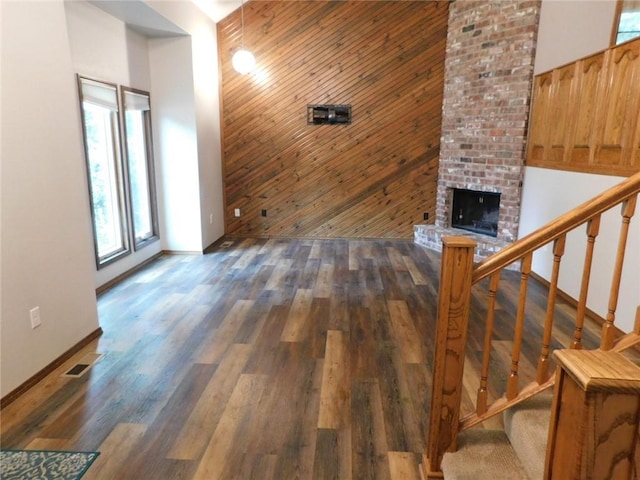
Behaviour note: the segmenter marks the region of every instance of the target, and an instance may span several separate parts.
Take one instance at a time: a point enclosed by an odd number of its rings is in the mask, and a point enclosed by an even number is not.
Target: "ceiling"
[[[186,33],[169,22],[151,8],[142,0],[87,0],[91,3],[123,21],[132,28],[149,37],[157,37],[178,35]],[[178,2],[191,2],[201,10],[216,23],[220,21],[242,5],[242,0],[171,0]],[[251,0],[243,0],[245,4]],[[630,1],[640,1],[640,0],[626,0]]]
[[[241,6],[241,0],[192,0],[194,4],[198,6],[202,10],[215,22],[218,22],[233,11]]]
[[[91,3],[124,22],[131,28],[148,37],[163,37],[187,34],[184,31],[158,13],[145,2],[140,0],[115,1],[111,0],[87,0]],[[241,0],[173,0],[179,3],[192,3],[201,10],[216,23],[241,6]]]

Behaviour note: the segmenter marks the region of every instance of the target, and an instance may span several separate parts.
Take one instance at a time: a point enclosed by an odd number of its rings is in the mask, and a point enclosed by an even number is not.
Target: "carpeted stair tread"
[[[442,469],[446,480],[528,480],[527,475],[510,444],[506,434],[501,430],[473,429],[460,433],[457,452],[444,454]]]
[[[511,408],[504,412],[504,427],[511,444],[527,474],[530,479],[539,479],[543,478],[550,414],[553,395],[552,390],[531,398]]]

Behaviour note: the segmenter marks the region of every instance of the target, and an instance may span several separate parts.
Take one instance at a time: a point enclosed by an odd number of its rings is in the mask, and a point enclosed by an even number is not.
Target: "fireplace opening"
[[[452,227],[461,229],[494,237],[497,237],[500,199],[500,193],[483,192],[454,188],[453,193],[451,223]]]

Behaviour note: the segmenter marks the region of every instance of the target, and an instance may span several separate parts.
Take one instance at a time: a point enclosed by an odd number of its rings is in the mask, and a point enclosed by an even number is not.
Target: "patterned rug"
[[[81,478],[99,454],[99,452],[76,452],[29,450],[1,450],[0,455],[0,479],[5,480],[76,480]]]

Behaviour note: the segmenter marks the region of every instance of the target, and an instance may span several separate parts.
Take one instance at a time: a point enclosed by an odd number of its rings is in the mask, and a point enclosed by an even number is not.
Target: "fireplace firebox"
[[[453,194],[451,216],[451,226],[457,228],[494,237],[497,237],[500,200],[500,193],[485,192],[463,189],[453,188]]]

